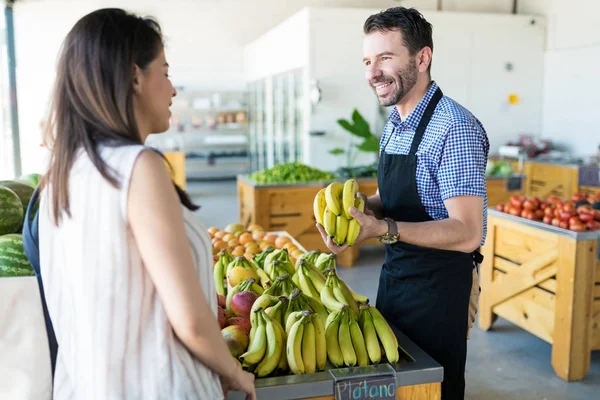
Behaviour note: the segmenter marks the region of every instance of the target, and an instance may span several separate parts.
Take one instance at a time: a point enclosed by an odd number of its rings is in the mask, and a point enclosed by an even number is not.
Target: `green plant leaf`
[[[352,134],[355,135],[360,136],[356,133],[356,129],[354,125],[353,125],[348,121],[344,119],[340,119],[337,121],[340,126]]]
[[[380,143],[378,138],[374,136],[370,136],[372,137],[366,138],[364,142],[359,145],[355,145],[357,146],[355,147],[361,151],[368,152],[378,152],[379,150]]]
[[[336,148],[329,150],[329,153],[333,155],[337,155],[345,153],[345,150],[340,148]]]
[[[352,119],[354,123],[354,133],[357,135],[366,139],[372,136],[368,122],[365,120],[357,109],[355,109],[352,115]]]

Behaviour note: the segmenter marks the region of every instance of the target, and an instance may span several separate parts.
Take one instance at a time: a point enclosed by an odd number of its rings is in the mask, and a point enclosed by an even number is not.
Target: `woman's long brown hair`
[[[69,202],[69,175],[78,151],[84,150],[103,177],[115,187],[121,187],[118,175],[100,156],[100,146],[122,146],[142,144],[133,109],[133,86],[134,66],[144,69],[158,56],[163,46],[161,29],[157,22],[148,18],[141,18],[119,9],[101,9],[87,15],[78,21],[66,37],[62,47],[58,65],[56,81],[48,119],[45,127],[44,140],[51,153],[49,168],[41,183],[41,188],[51,184],[51,210],[55,224],[59,225],[63,211],[71,218]],[[192,211],[198,209],[183,190],[174,184],[182,204]]]

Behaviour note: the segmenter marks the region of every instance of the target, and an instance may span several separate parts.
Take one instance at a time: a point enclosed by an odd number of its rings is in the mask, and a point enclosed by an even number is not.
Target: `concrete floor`
[[[499,318],[490,331],[484,332],[476,326],[472,331],[469,343],[466,379],[467,385],[466,399],[471,400],[485,399],[489,400],[512,399],[527,400],[600,399],[600,351],[592,353],[591,369],[582,381],[567,383],[556,376],[551,365],[551,346],[539,338],[504,320]],[[206,227],[213,226],[221,227],[238,220],[238,209],[235,181],[219,182],[188,182],[188,191],[196,203],[202,206],[198,215]],[[355,268],[340,270],[340,275],[354,289],[375,301],[379,272],[384,256],[382,248],[362,248],[360,257]]]

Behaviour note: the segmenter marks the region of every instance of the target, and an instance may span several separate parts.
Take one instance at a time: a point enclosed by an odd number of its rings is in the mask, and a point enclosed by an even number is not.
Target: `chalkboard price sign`
[[[334,392],[335,400],[371,400],[396,399],[396,373],[393,367],[387,363],[382,365],[329,370],[334,379]]]

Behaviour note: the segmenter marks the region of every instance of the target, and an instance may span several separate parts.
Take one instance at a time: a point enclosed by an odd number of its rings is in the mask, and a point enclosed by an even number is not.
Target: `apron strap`
[[[409,155],[415,155],[417,151],[421,141],[424,133],[429,123],[437,105],[443,96],[442,90],[438,87],[429,102],[421,118],[413,139]]]
[[[52,377],[54,377],[55,368],[58,349],[58,345],[52,323],[49,314],[46,301],[40,268],[39,247],[39,240],[38,221],[39,212],[36,212],[32,221],[30,218],[33,208],[39,197],[39,188],[36,188],[27,207],[25,215],[22,235],[23,239],[24,249],[27,257],[35,272],[39,288],[48,339],[50,353]]]

